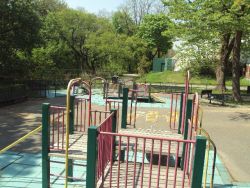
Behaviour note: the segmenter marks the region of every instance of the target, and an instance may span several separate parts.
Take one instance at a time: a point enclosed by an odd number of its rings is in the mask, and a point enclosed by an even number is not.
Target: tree
[[[53,12],[60,11],[64,9],[67,9],[67,5],[64,1],[60,0],[34,0],[36,4],[36,8],[38,11],[41,17],[44,17],[49,14],[47,13]]]
[[[125,35],[131,36],[135,34],[136,27],[132,19],[128,13],[123,11],[118,11],[114,13],[112,17],[112,23],[115,29],[118,34],[127,34]]]
[[[19,0],[11,1],[13,0],[2,0],[0,3],[0,17],[1,15],[0,24],[0,65],[1,75],[10,75],[11,72],[16,72],[23,76],[27,70],[28,62],[24,60],[24,56],[27,56],[35,45],[39,38],[38,34],[41,24],[38,14],[34,8],[35,4],[32,0],[23,1]],[[22,56],[22,59],[18,58]]]
[[[164,53],[166,53],[172,46],[172,36],[166,34],[166,30],[168,30],[171,24],[171,22],[167,16],[163,14],[157,14],[153,15],[149,15],[145,16],[143,21],[138,30],[138,36],[144,40],[149,48],[154,49],[155,52],[151,55],[150,60],[152,60],[156,55],[159,57]]]
[[[234,41],[232,59],[232,81],[233,93],[233,97],[235,101],[239,101],[241,100],[240,91],[240,61],[241,51],[242,39],[244,35],[249,35],[250,21],[250,5],[248,1],[246,0],[234,0],[232,4],[230,8],[231,8],[230,12],[231,12],[232,19],[234,20],[233,25],[232,33],[234,36]]]
[[[54,41],[58,40],[64,42],[70,48],[72,53],[74,56],[74,62],[78,63],[78,67],[83,73],[90,70],[95,71],[89,59],[89,52],[85,45],[89,37],[93,33],[102,33],[103,31],[107,31],[111,30],[111,26],[108,21],[102,18],[98,18],[94,15],[81,11],[68,9],[57,12],[53,12],[48,15],[45,21],[43,34],[45,32],[46,40],[54,40]]]
[[[220,40],[220,59],[216,73],[218,85],[217,88],[224,90],[225,88],[225,72],[232,50],[235,55],[232,61],[234,62],[232,67],[233,79],[233,96],[236,101],[240,101],[239,78],[239,69],[240,45],[241,41],[242,33],[245,33],[246,28],[249,28],[249,6],[245,0],[216,1],[208,0],[203,1],[197,0],[193,1],[177,0],[169,0],[165,2],[169,9],[171,18],[172,18],[181,30],[185,30],[185,33],[195,35],[208,40],[207,36],[214,34],[219,37],[216,39]]]
[[[124,5],[121,6],[121,8],[122,12],[126,12],[132,19],[136,25],[140,25],[142,21],[146,15],[151,14],[161,13],[165,12],[165,8],[161,0],[127,0]]]
[[[178,61],[179,63],[178,64],[182,69],[186,69],[190,70],[192,75],[203,76],[208,76],[213,77],[215,74],[215,70],[217,63],[219,60],[217,56],[218,52],[218,48],[217,44],[210,43],[212,42],[210,41],[205,41],[201,40],[200,42],[193,43],[187,42],[183,43],[176,47],[176,53],[175,57]]]

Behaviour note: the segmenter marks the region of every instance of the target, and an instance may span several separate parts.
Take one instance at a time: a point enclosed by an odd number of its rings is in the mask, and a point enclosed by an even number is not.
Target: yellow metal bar
[[[0,149],[0,154],[4,153],[6,151],[15,146],[29,137],[34,134],[41,130],[42,126],[39,126],[39,127],[30,132],[14,142],[1,150]]]
[[[81,78],[76,78],[78,79],[72,79],[68,84],[67,89],[66,106],[66,140],[65,157],[65,186],[63,187],[67,188],[68,186],[68,176],[69,168],[68,170],[69,158],[68,159],[69,151],[69,132],[70,116],[69,118],[70,112],[70,92],[73,85],[81,80]]]
[[[205,129],[201,128],[198,129],[199,133],[199,134],[203,134],[207,137],[208,143],[208,147],[206,153],[206,162],[205,167],[204,182],[203,187],[206,188],[207,175],[208,169],[209,157],[209,153],[210,147],[212,144],[214,151],[214,155],[216,155],[216,147],[214,143],[211,139],[210,136]],[[214,156],[213,163],[212,175],[210,179],[210,188],[213,188],[213,180],[214,174],[215,158],[217,156]]]

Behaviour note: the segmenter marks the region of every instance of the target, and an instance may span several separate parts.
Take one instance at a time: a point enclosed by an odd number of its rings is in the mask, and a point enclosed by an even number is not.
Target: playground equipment
[[[128,124],[135,124],[136,119],[137,103],[138,96],[141,90],[137,88],[133,89],[123,88],[122,100],[107,100],[104,96],[105,105],[103,106],[104,110],[95,109],[95,107],[92,103],[92,97],[96,94],[103,94],[99,90],[95,90],[94,81],[87,83],[78,78],[70,81],[67,92],[67,106],[52,106],[48,104],[43,104],[43,143],[42,159],[43,173],[43,187],[50,187],[50,179],[52,176],[65,180],[65,187],[72,181],[79,182],[84,187],[86,182],[88,187],[92,188],[97,186],[104,187],[164,187],[168,186],[175,187],[200,187],[202,183],[202,175],[203,173],[203,186],[206,187],[207,178],[206,174],[209,169],[208,162],[210,147],[214,146],[214,159],[212,169],[214,171],[215,166],[216,148],[213,142],[205,130],[201,128],[202,120],[202,111],[200,107],[198,94],[193,95],[193,99],[188,99],[188,89],[186,89],[184,94],[175,93],[170,95],[171,102],[170,131],[149,131],[134,129],[118,129],[119,110],[122,110],[121,118],[126,128]],[[0,151],[0,154],[16,145],[35,133],[39,132],[42,127],[38,127],[12,144]],[[65,165],[65,173],[54,173],[50,172],[50,163],[59,163]],[[73,173],[75,166],[79,166],[84,174],[85,168],[87,173],[87,180],[83,177],[78,176]],[[178,111],[178,104],[183,111],[180,123],[177,129],[177,122],[172,117],[176,119]],[[212,172],[210,188],[213,184],[214,173]],[[102,88],[104,82],[95,81],[102,86],[96,88]],[[182,128],[182,117],[185,117],[184,122],[184,127]],[[180,130],[181,134],[175,134],[176,130]],[[65,163],[55,158],[65,159]],[[186,88],[188,88],[188,81],[186,81]],[[183,102],[177,103],[180,99]],[[132,100],[128,100],[130,95]]]
[[[187,140],[171,138],[167,138],[152,136],[136,135],[98,131],[96,127],[90,127],[88,134],[88,143],[92,143],[92,145],[88,146],[87,169],[87,187],[168,187],[200,187],[202,182],[202,177],[205,153],[206,145],[206,137],[197,136],[195,140]],[[181,148],[185,145],[186,150],[182,159],[183,163],[183,168],[180,167],[179,157],[182,153]],[[149,156],[147,160],[146,155],[150,155]]]
[[[94,84],[98,79],[100,85],[106,85],[105,80],[100,78],[95,79],[89,83],[85,82],[80,79],[74,79],[69,82],[67,90],[67,102],[66,107],[52,106],[48,104],[43,104],[43,188],[50,187],[50,177],[54,176],[65,179],[64,187],[68,187],[68,182],[77,181],[86,181],[81,177],[75,177],[73,170],[73,166],[79,165],[86,169],[87,175],[86,186],[90,188],[95,187],[161,187],[165,186],[182,187],[200,187],[202,183],[204,161],[205,157],[207,140],[211,140],[206,136],[198,136],[202,132],[200,127],[201,121],[199,99],[198,94],[194,94],[193,99],[188,99],[189,73],[186,78],[185,89],[185,93],[179,93],[171,94],[170,131],[148,131],[135,129],[138,94],[142,91],[137,88],[135,89],[123,88],[122,101],[118,99],[110,99],[104,94],[105,105],[104,110],[94,109],[91,103],[92,96],[94,89]],[[61,174],[55,174],[50,172],[50,163],[59,161],[50,160],[56,157],[65,159],[65,173]],[[177,129],[176,115],[178,111],[177,105],[179,100],[182,100],[179,104],[180,116],[178,128]],[[79,95],[73,96],[75,88],[84,88],[84,92]],[[87,166],[77,163],[75,161],[87,161]],[[121,130],[119,127],[119,116],[121,119]],[[127,129],[128,125],[133,125],[131,129]],[[102,93],[107,93],[103,89]]]

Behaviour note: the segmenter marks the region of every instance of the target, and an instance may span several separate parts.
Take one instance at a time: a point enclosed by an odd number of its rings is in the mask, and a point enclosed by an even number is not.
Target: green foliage
[[[42,18],[46,16],[51,12],[54,12],[59,11],[65,9],[67,9],[67,6],[65,2],[61,0],[35,0],[36,6],[39,13]]]
[[[156,49],[156,53],[157,53],[159,58],[161,53],[166,53],[168,49],[172,48],[172,40],[171,42],[172,37],[163,33],[168,30],[171,23],[171,22],[166,15],[162,14],[156,14],[154,15],[149,15],[145,16],[143,21],[139,28],[138,32],[138,36],[144,40],[147,44],[149,48]]]
[[[132,36],[135,32],[136,26],[132,19],[126,12],[122,11],[118,11],[114,13],[112,17],[112,23],[115,29],[118,34],[125,34],[129,36]]]
[[[33,7],[35,5],[33,1],[29,0],[25,1],[19,0],[11,1],[13,0],[2,0],[0,3],[0,13],[1,17],[0,22],[0,47],[1,45],[0,52],[0,73],[3,77],[4,75],[9,76],[11,72],[17,71],[21,74],[24,74],[28,71],[21,67],[28,62],[19,59],[17,52],[22,52],[26,54],[30,53],[31,50],[39,39],[38,33],[41,25],[40,20],[36,11]]]
[[[214,77],[215,75],[215,71],[217,63],[218,65],[218,60],[217,56],[218,52],[218,46],[210,42],[206,42],[193,44],[189,42],[186,42],[177,47],[176,54],[175,58],[178,60],[178,66],[179,66],[184,70],[189,70],[191,71],[193,75],[200,76],[209,76]]]
[[[131,1],[131,7],[134,3],[140,5],[141,13],[137,15],[136,11],[128,10],[124,8],[114,13],[111,20],[91,14],[82,9],[76,10],[68,8],[66,4],[63,0],[29,0],[25,1],[19,0],[4,0],[0,2],[0,13],[1,17],[0,24],[0,43],[1,47],[0,56],[0,73],[3,77],[7,77],[11,76],[15,79],[56,79],[65,77],[69,78],[71,75],[92,74],[101,74],[101,72],[109,72],[118,74],[139,72],[143,74],[150,71],[152,58],[154,54],[163,55],[172,45],[170,35],[166,35],[170,22],[165,16],[161,14],[144,16],[150,13],[157,12],[160,8],[161,1],[154,3],[154,1]],[[140,29],[138,27],[142,20],[143,22]]]

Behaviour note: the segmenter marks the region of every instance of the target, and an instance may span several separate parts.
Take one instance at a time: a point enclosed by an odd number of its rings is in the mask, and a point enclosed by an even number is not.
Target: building
[[[155,72],[162,72],[168,70],[173,71],[175,66],[175,60],[172,58],[154,58],[153,63],[153,67],[152,71]]]

